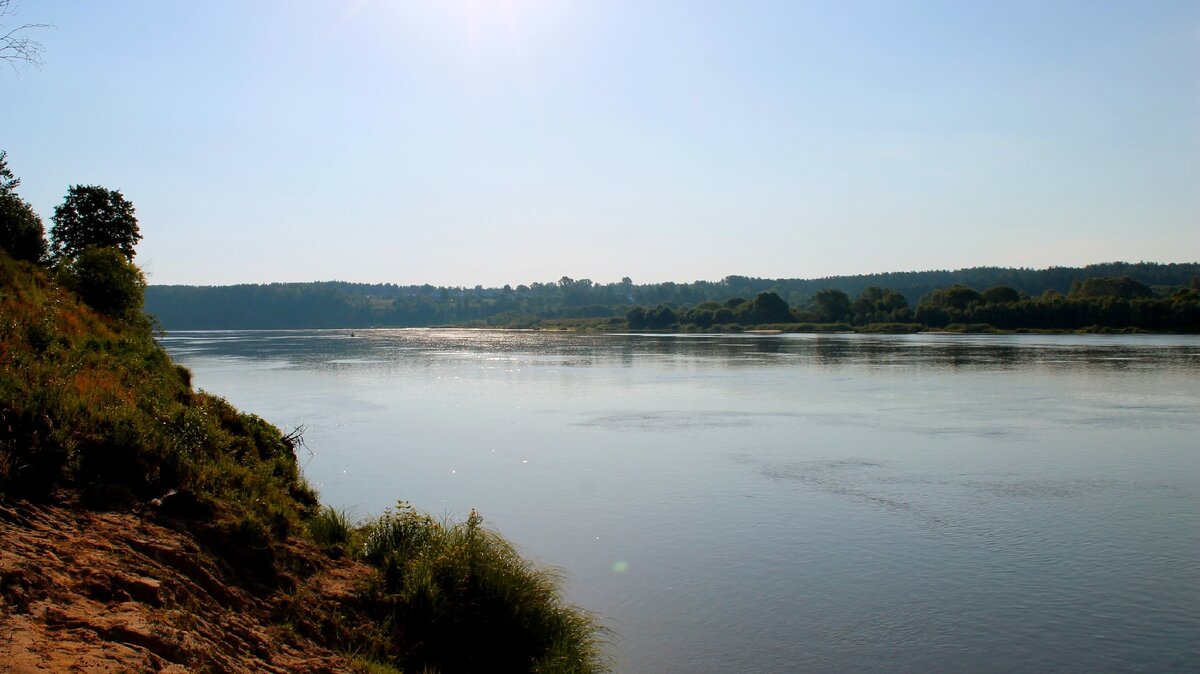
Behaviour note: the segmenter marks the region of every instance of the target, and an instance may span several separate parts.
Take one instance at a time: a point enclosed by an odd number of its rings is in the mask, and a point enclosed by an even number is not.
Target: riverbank
[[[144,316],[134,310],[111,315],[83,304],[45,268],[0,254],[0,538],[0,657],[14,671],[125,671],[318,672],[477,671],[604,672],[603,631],[591,613],[564,603],[555,572],[530,563],[474,512],[463,524],[436,520],[403,505],[362,522],[323,506],[299,468],[295,452],[303,446],[302,429],[284,431],[210,393],[192,388],[191,371],[170,361]]]
[[[0,579],[0,617],[0,659],[13,674],[55,671],[104,671],[161,672],[218,671],[230,673],[366,671],[370,664],[335,651],[323,632],[339,620],[343,632],[364,631],[372,623],[355,597],[372,576],[366,565],[331,560],[312,545],[297,538],[252,551],[260,568],[289,568],[273,578],[239,579],[220,540],[154,506],[105,512],[84,507],[77,494],[61,491],[42,504],[17,499],[0,501]]]

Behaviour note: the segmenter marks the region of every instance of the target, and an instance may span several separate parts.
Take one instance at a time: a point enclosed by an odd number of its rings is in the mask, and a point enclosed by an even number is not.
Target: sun
[[[529,24],[536,23],[542,18],[555,13],[557,0],[421,0],[401,2],[394,0],[353,0],[343,11],[347,15],[375,14],[388,17],[390,21],[416,22],[447,27],[460,31],[472,42],[496,39],[519,39]]]

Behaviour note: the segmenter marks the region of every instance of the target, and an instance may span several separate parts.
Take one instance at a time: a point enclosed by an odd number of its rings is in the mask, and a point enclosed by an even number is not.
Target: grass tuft
[[[359,556],[382,571],[382,593],[392,601],[392,620],[396,630],[404,634],[408,649],[397,657],[397,665],[409,671],[432,667],[444,672],[509,671],[584,673],[609,671],[602,652],[606,633],[592,614],[562,601],[559,572],[526,561],[509,541],[487,527],[479,513],[472,512],[465,522],[437,521],[403,503],[364,527],[365,539]]]
[[[347,511],[335,509],[331,506],[324,506],[311,518],[306,523],[306,527],[310,540],[323,550],[336,556],[340,556],[349,550],[355,530],[352,519]]]

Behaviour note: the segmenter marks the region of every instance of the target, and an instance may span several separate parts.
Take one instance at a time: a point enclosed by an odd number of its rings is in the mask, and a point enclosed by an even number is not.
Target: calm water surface
[[[300,457],[326,502],[372,516],[402,498],[429,512],[464,518],[473,507],[531,556],[567,571],[569,599],[599,613],[618,636],[612,651],[622,672],[823,672],[1200,671],[1200,339],[1192,337],[1038,336],[631,336],[444,330],[181,332],[163,340],[176,359],[194,369],[196,384],[286,428],[303,425],[313,455]]]

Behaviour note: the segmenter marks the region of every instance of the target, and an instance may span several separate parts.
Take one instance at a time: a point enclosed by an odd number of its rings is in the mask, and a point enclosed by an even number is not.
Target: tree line
[[[483,290],[422,287],[412,294],[375,295],[354,284],[326,283],[250,285],[214,287],[150,286],[147,305],[169,329],[400,327],[467,324],[500,327],[535,327],[546,322],[578,322],[640,330],[669,329],[715,329],[719,327],[800,324],[852,327],[876,325],[907,325],[912,330],[986,323],[1000,329],[1144,328],[1150,330],[1196,331],[1198,275],[1183,285],[1153,287],[1128,276],[1077,278],[1064,293],[1050,288],[1034,296],[1003,284],[979,290],[960,284],[935,289],[913,304],[898,290],[871,285],[853,297],[840,288],[825,288],[796,303],[790,303],[774,291],[682,304],[668,301],[655,303],[570,304],[562,300],[562,285]]]
[[[1200,332],[1200,276],[1193,277],[1188,285],[1164,293],[1127,276],[1117,277],[1095,277],[1074,281],[1067,295],[1051,289],[1033,297],[1007,286],[993,286],[982,291],[960,284],[931,291],[913,308],[904,296],[894,290],[871,285],[854,299],[840,289],[830,288],[817,292],[808,302],[794,308],[773,292],[760,293],[752,299],[734,297],[722,303],[708,301],[680,309],[664,303],[651,307],[635,306],[625,314],[629,329],[743,329],[749,326],[760,327],[826,329],[874,328],[886,331],[911,331],[931,329],[985,330],[990,329],[1022,330],[1139,329],[1159,331]]]
[[[902,324],[939,328],[957,324],[989,323],[1001,328],[1077,329],[1087,327],[1141,327],[1158,330],[1187,329],[1188,321],[1156,303],[1172,304],[1176,291],[1187,288],[1200,273],[1200,264],[1112,263],[1085,267],[1038,270],[984,268],[946,272],[918,272],[811,280],[728,278],[718,282],[635,284],[628,278],[607,285],[564,277],[560,281],[494,288],[328,282],[215,286],[149,286],[145,306],[169,329],[408,327],[463,324],[499,327],[534,327],[545,323],[598,325],[636,329],[702,329],[782,323],[840,324],[851,326]],[[1017,283],[935,283],[942,278],[1009,279]],[[1097,291],[1102,279],[1127,279],[1118,289]],[[854,291],[865,279],[904,279],[899,287],[874,282]],[[1118,300],[1106,309],[1092,307],[1106,297]],[[1125,287],[1132,282],[1138,289],[1134,295]]]

